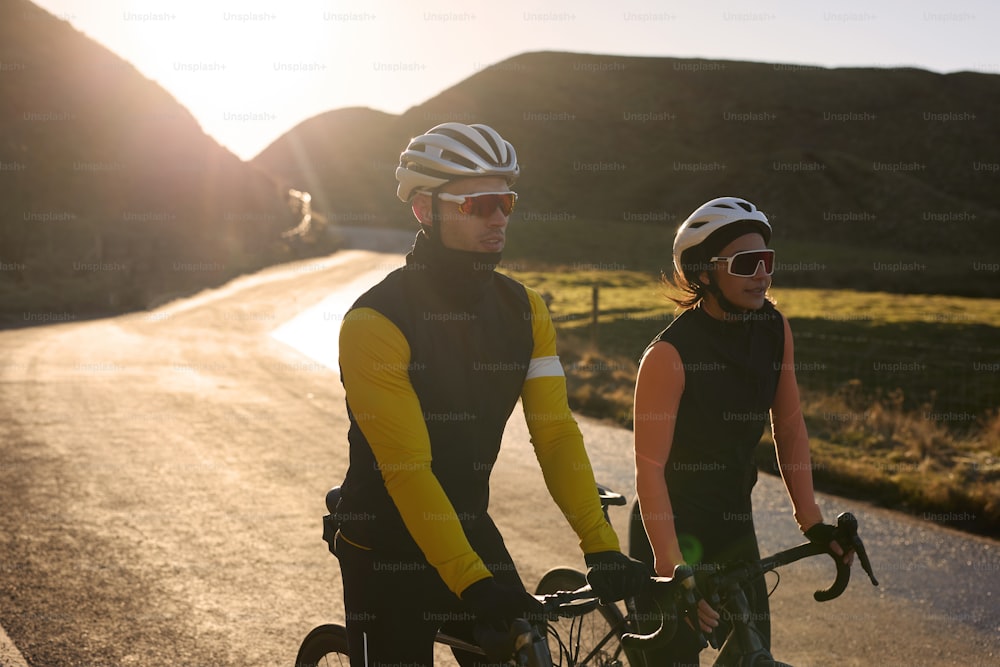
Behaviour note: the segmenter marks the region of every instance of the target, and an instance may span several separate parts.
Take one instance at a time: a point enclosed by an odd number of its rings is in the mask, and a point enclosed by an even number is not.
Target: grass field
[[[910,295],[811,288],[773,288],[772,295],[791,324],[796,343],[796,368],[813,449],[814,474],[818,487],[903,508],[930,520],[994,536],[1000,535],[1000,417],[996,411],[1000,389],[1000,300],[934,295]],[[632,396],[638,359],[648,342],[672,320],[675,311],[653,273],[626,270],[612,263],[578,264],[556,269],[506,271],[546,295],[557,324],[574,409],[631,427]],[[769,433],[764,436],[758,459],[762,470],[775,470]],[[599,316],[593,319],[595,285]]]

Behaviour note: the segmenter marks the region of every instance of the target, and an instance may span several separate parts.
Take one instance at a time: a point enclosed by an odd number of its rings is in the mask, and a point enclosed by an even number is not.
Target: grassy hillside
[[[272,177],[243,162],[205,135],[191,114],[162,89],[106,49],[26,0],[6,0],[0,7],[0,176],[0,319],[7,324],[30,324],[140,308],[176,293],[218,283],[245,270],[281,259],[278,234],[295,224],[284,193]]]
[[[392,166],[408,138],[444,119],[491,123],[516,144],[523,169],[518,221],[545,230],[529,238],[534,247],[581,262],[607,259],[606,242],[623,226],[647,228],[651,238],[667,237],[697,204],[720,194],[746,196],[767,211],[776,228],[776,243],[797,251],[788,260],[806,264],[822,253],[841,258],[820,270],[797,270],[796,284],[896,291],[998,296],[1000,289],[991,255],[1000,245],[1000,207],[994,194],[1000,180],[1000,160],[987,148],[1000,130],[1000,76],[965,73],[942,75],[914,69],[827,69],[760,63],[619,57],[564,53],[530,53],[490,66],[393,120],[370,111],[332,114],[314,119],[278,141],[254,161],[295,182],[310,182],[337,192],[324,200],[333,209],[371,212],[369,224],[408,224],[405,208],[393,199]],[[343,137],[350,122],[363,142],[300,142],[296,162],[274,158],[295,135]],[[354,191],[342,187],[344,164],[376,170]],[[541,236],[559,239],[559,245],[536,243]],[[645,260],[640,257],[625,257],[632,267]],[[311,177],[301,170],[303,163],[315,170]]]
[[[949,250],[932,245],[922,248],[908,248],[894,242],[805,239],[789,238],[792,233],[781,226],[781,216],[770,212],[774,229],[771,245],[776,251],[776,267],[783,285],[793,286],[919,294],[944,294],[995,297],[1000,289],[1000,262],[988,259],[1000,246],[989,234],[969,239],[966,249]],[[672,271],[671,248],[677,222],[662,221],[598,220],[575,217],[544,220],[534,218],[531,211],[519,210],[512,217],[505,257],[511,263],[538,266],[595,265],[657,274]]]

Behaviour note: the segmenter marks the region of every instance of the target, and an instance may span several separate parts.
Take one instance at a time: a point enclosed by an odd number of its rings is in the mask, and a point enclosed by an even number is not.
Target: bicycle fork
[[[752,666],[758,658],[773,659],[754,623],[748,599],[741,588],[737,587],[730,595],[726,605],[722,609],[722,618],[731,626],[731,631],[722,647],[713,667],[745,667]]]

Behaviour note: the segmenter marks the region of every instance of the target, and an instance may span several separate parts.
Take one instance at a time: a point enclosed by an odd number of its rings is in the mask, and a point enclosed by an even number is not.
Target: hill
[[[206,135],[191,114],[163,90],[124,61],[62,21],[25,0],[6,0],[0,7],[0,211],[0,319],[8,325],[58,321],[143,307],[179,293],[218,283],[249,268],[276,261],[282,256],[274,244],[281,231],[295,225],[284,192],[270,176],[242,161]]]
[[[794,250],[796,266],[815,264],[815,269],[784,273],[787,284],[952,293],[979,296],[1000,294],[988,249],[1000,248],[1000,209],[995,194],[1000,178],[1000,157],[988,148],[1000,129],[1000,76],[970,73],[939,74],[913,69],[829,69],[765,63],[626,57],[546,52],[521,55],[488,67],[395,119],[367,109],[331,112],[302,123],[255,158],[253,164],[307,187],[330,215],[342,211],[369,224],[410,225],[406,210],[394,199],[392,170],[407,139],[446,119],[493,124],[516,145],[523,166],[518,219],[527,223],[521,244],[513,233],[509,257],[539,259],[540,237],[608,236],[595,242],[593,252],[572,246],[564,249],[578,261],[596,261],[620,250],[626,268],[651,269],[648,258],[628,256],[629,250],[661,233],[665,248],[675,227],[698,204],[718,195],[741,195],[759,204],[776,224],[775,246]],[[626,247],[610,248],[619,238]]]
[[[329,111],[304,121],[275,141],[252,161],[254,165],[278,178],[312,194],[314,208],[325,213],[330,222],[350,225],[376,223],[399,214],[400,203],[394,196],[394,169],[398,163],[400,135],[406,141],[407,134],[399,135],[398,116],[364,108],[348,108]]]

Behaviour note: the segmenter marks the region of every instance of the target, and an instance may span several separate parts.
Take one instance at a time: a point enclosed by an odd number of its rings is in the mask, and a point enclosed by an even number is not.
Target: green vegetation
[[[775,223],[775,237],[771,244],[776,250],[777,285],[788,287],[811,287],[911,294],[948,294],[976,297],[998,297],[997,264],[984,249],[996,245],[984,240],[983,253],[967,247],[963,252],[945,251],[930,243],[922,250],[898,248],[890,244],[872,244],[823,241],[790,241],[779,223]],[[541,268],[570,271],[586,270],[639,272],[656,278],[662,270],[671,271],[671,243],[679,220],[642,222],[587,219],[533,221],[527,212],[512,220],[505,260],[515,269]]]
[[[771,292],[790,321],[796,341],[796,368],[813,449],[814,474],[819,487],[909,510],[928,519],[987,534],[1000,535],[1000,422],[996,397],[1000,395],[1000,347],[996,333],[1000,327],[1000,300],[786,287]],[[509,272],[547,296],[556,319],[573,409],[631,427],[631,404],[638,359],[648,342],[672,320],[674,311],[654,273],[617,269],[611,262],[598,266],[575,265],[545,270],[516,269]],[[758,459],[762,469],[775,473],[769,435],[765,435]],[[593,327],[593,286],[598,286],[599,318]]]

